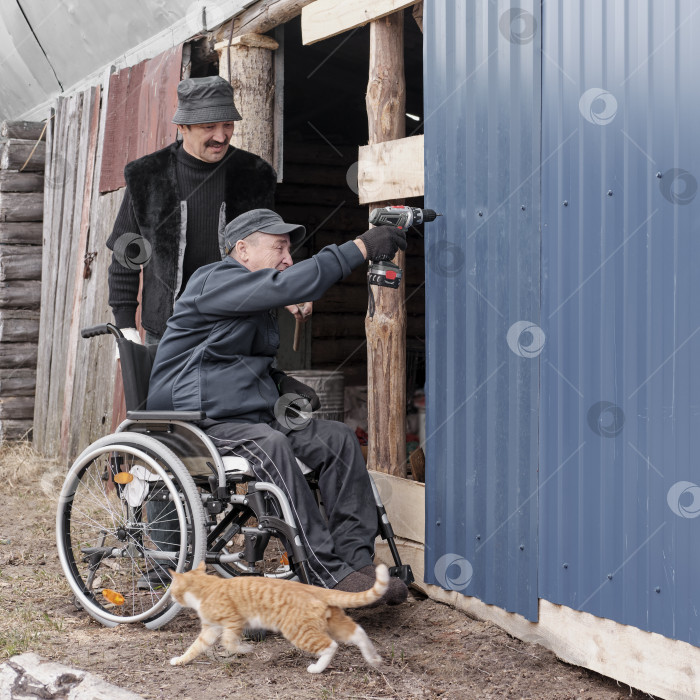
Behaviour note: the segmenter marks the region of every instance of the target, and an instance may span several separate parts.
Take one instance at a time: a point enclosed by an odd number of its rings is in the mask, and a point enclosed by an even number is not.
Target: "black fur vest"
[[[182,272],[182,262],[186,237],[186,202],[180,201],[176,173],[176,153],[181,144],[176,142],[166,148],[128,163],[124,172],[133,205],[133,212],[142,235],[151,245],[151,257],[148,263],[143,265],[143,284],[141,308],[142,325],[153,333],[162,334],[173,309],[175,295],[179,289]],[[220,229],[239,214],[254,208],[274,208],[274,194],[277,174],[268,163],[256,155],[241,149],[234,149],[222,163],[221,167],[225,168],[225,199]]]

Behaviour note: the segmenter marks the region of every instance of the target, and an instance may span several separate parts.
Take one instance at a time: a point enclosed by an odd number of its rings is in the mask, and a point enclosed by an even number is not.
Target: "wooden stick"
[[[299,345],[301,336],[302,328],[302,322],[297,318],[295,326],[295,330],[293,344],[293,349],[296,353],[299,349]]]

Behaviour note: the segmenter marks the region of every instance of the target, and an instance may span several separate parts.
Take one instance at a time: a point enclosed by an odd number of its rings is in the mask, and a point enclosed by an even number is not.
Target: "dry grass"
[[[63,619],[51,612],[51,601],[66,597],[67,586],[63,577],[54,567],[46,567],[47,562],[57,559],[54,538],[55,495],[66,470],[56,462],[39,456],[28,441],[0,444],[0,492],[4,500],[3,514],[0,520],[0,607],[3,611],[0,621],[0,659],[35,648],[45,633],[60,631],[63,626]],[[17,538],[18,530],[29,537]]]

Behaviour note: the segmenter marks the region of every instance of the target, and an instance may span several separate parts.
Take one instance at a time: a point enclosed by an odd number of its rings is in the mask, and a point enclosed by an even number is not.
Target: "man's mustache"
[[[223,146],[227,143],[225,142],[219,142],[214,140],[210,140],[205,143],[206,148],[207,147],[218,146]]]

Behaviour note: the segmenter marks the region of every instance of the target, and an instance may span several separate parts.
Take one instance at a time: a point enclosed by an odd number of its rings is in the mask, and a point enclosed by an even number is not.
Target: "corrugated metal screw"
[[[660,593],[661,589],[658,585],[656,588],[655,586],[655,591],[656,593]]]
[[[481,538],[481,535],[477,535],[476,538],[478,540],[482,539]]]
[[[519,547],[519,548],[521,551],[524,550],[525,547],[522,543]]]
[[[660,179],[661,179],[663,175],[662,174],[660,171],[656,173],[656,177]]]
[[[521,210],[524,211],[526,210],[526,206],[525,205],[521,205]]]
[[[613,192],[612,190],[608,190],[607,194],[610,198],[611,197],[613,196]]]
[[[478,214],[479,217],[482,217],[483,216],[483,212],[481,211],[479,211]]]
[[[440,527],[439,526],[441,525],[441,521],[439,520],[436,521],[436,526]]]
[[[608,573],[610,574],[607,574],[607,578],[610,580],[614,579],[613,578],[613,574],[612,573]]]
[[[563,566],[564,569],[568,569],[568,563],[564,563]]]
[[[568,205],[568,200],[564,200],[563,202],[563,206],[567,207]]]

